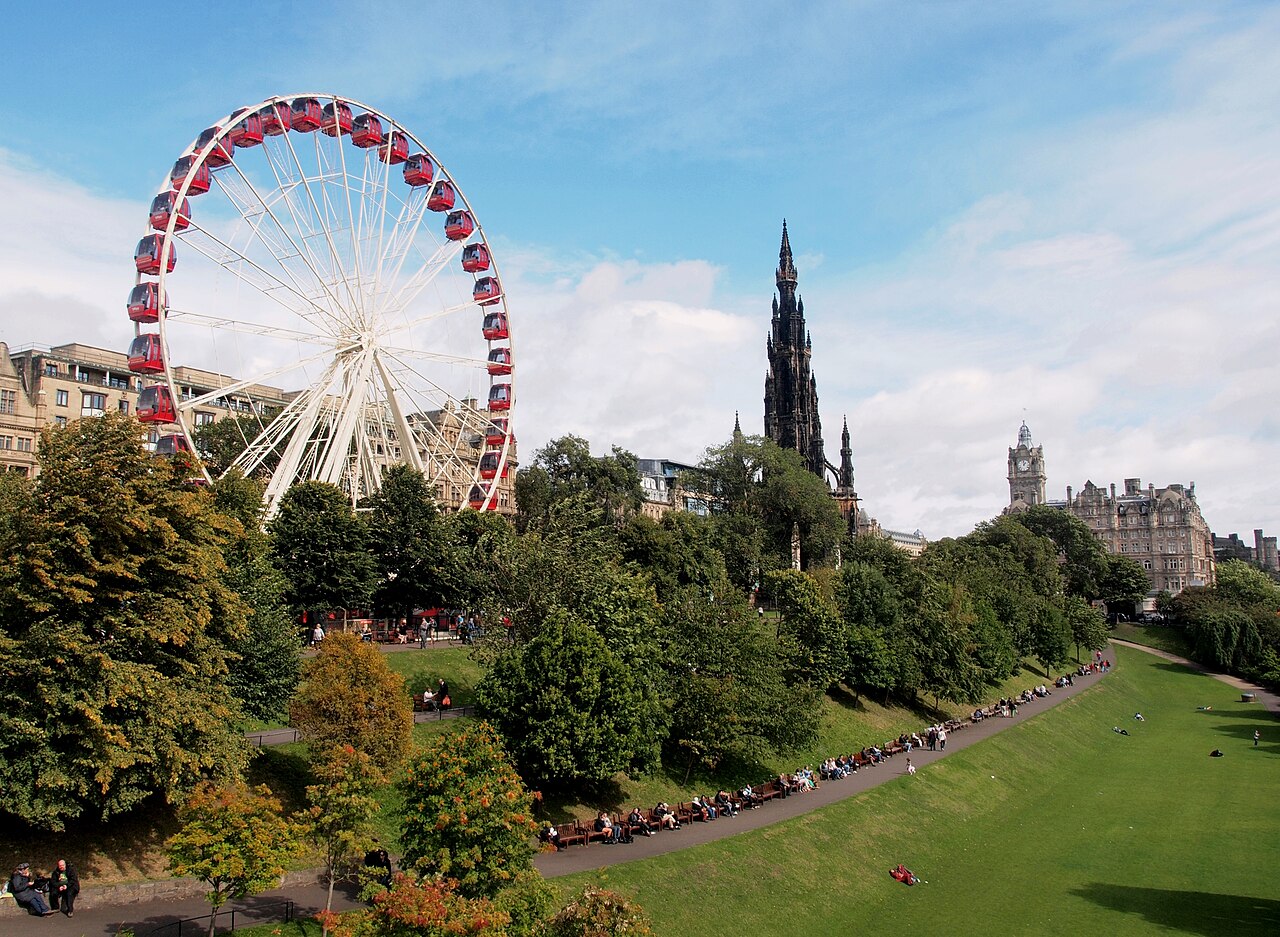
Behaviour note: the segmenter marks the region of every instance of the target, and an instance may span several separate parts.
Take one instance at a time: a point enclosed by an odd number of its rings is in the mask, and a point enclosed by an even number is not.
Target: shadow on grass
[[[306,756],[302,750],[286,750],[279,748],[262,748],[256,750],[247,773],[247,779],[252,785],[265,784],[280,798],[286,810],[299,810],[306,804],[306,786],[315,782]]]
[[[1074,894],[1102,907],[1129,914],[1139,914],[1150,923],[1182,933],[1200,934],[1204,937],[1235,937],[1247,934],[1280,933],[1280,901],[1255,897],[1099,883],[1092,883],[1072,890]]]

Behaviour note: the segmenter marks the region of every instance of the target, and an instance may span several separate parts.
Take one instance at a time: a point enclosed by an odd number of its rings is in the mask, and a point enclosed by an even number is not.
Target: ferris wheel
[[[205,425],[233,417],[239,454],[222,466],[201,465],[204,477],[233,468],[267,479],[265,498],[268,518],[293,483],[314,479],[340,485],[354,502],[377,491],[386,467],[404,462],[425,473],[442,503],[456,508],[497,509],[500,489],[514,467],[514,351],[508,310],[490,243],[457,181],[430,150],[400,123],[367,105],[329,94],[279,96],[237,110],[205,129],[179,157],[151,203],[146,229],[135,251],[136,278],[127,306],[136,333],[128,353],[129,369],[155,382],[141,391],[136,415],[157,429],[157,452],[197,454],[196,434]]]

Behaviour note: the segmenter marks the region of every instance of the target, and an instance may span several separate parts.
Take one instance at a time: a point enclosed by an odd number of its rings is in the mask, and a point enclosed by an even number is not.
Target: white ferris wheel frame
[[[509,467],[516,399],[514,373],[491,379],[486,361],[381,343],[378,339],[401,333],[428,319],[478,310],[505,314],[509,338],[501,341],[515,359],[506,292],[484,305],[473,299],[390,328],[385,315],[387,303],[404,310],[467,245],[482,244],[490,265],[480,274],[501,281],[496,259],[480,221],[461,188],[432,150],[398,121],[362,102],[329,93],[306,92],[272,97],[215,121],[218,131],[200,148],[196,139],[179,156],[194,158],[180,187],[174,188],[167,173],[156,194],[173,191],[173,205],[162,239],[157,280],[158,326],[164,374],[178,429],[198,460],[189,415],[194,409],[328,356],[322,379],[301,390],[270,423],[259,418],[259,432],[232,466],[250,472],[283,443],[285,448],[264,492],[265,520],[273,516],[284,493],[298,480],[348,481],[353,502],[378,490],[385,465],[401,460],[421,471],[428,469],[419,445],[436,465],[435,485],[458,482],[461,493],[455,508],[467,508],[474,485],[485,493],[480,510],[495,508],[501,481]],[[320,129],[302,133],[287,127],[280,136],[298,175],[287,188],[302,190],[323,231],[328,254],[317,257],[302,230],[264,137],[260,144],[277,185],[273,191],[260,192],[235,162],[251,150],[226,144],[231,161],[210,171],[209,197],[217,190],[252,233],[245,245],[265,247],[278,264],[270,270],[196,223],[197,193],[186,232],[198,232],[229,253],[224,260],[215,259],[178,231],[180,211],[198,171],[244,117],[300,99],[312,99],[357,109],[380,120],[388,149],[396,132],[410,143],[409,155],[424,154],[436,169],[431,185],[422,186],[422,206],[409,212],[413,195],[404,196],[388,242],[387,203],[399,164],[379,156],[380,145],[365,149],[364,192],[353,192],[343,133],[333,135],[341,165],[326,172],[317,141],[313,177],[309,176],[293,140],[323,134]],[[184,311],[176,317],[204,321],[210,328],[305,341],[322,349],[315,354],[247,377],[228,379],[213,390],[183,400],[169,341],[168,266],[177,241],[262,295],[280,304],[316,330],[312,333]],[[506,428],[500,448],[486,449],[483,442],[473,460],[459,456],[474,433],[483,434],[494,415],[487,399],[471,407],[426,378],[439,394],[443,422],[450,406],[461,424],[456,442],[449,448],[427,420],[411,424],[406,391],[398,375],[409,372],[423,379],[407,361],[417,358],[478,367],[489,381],[507,384]],[[414,249],[419,228],[433,214],[425,205],[436,182],[447,181],[476,227],[466,238],[439,243],[434,254],[388,296],[378,288],[384,277],[395,285]],[[322,187],[336,184],[344,190],[354,270],[346,270],[320,203],[329,201]],[[379,224],[375,272],[361,271],[360,229],[365,219],[363,203],[358,218],[352,201],[366,199],[370,188],[382,201],[369,216]],[[302,284],[263,234],[262,225],[269,218],[313,279]],[[389,458],[393,443],[385,417],[376,421],[385,450],[374,457],[368,434],[368,407],[380,407],[378,389],[400,445],[400,459]],[[228,172],[257,200],[256,222],[221,181]],[[491,481],[480,478],[480,453],[498,452],[497,471]],[[327,447],[313,437],[323,412],[330,430]],[[302,305],[297,309],[271,293],[282,290]],[[292,214],[286,224],[276,215],[282,204]],[[399,253],[392,270],[383,271],[383,262]],[[352,392],[335,396],[330,389],[337,384]],[[381,165],[380,178],[370,178],[370,166]],[[446,468],[463,469],[463,478],[447,475]],[[213,479],[202,461],[199,468],[207,482]],[[147,220],[143,236],[157,233]],[[134,283],[151,282],[139,271]],[[245,265],[257,274],[257,279],[244,275]],[[480,339],[488,352],[493,342]]]

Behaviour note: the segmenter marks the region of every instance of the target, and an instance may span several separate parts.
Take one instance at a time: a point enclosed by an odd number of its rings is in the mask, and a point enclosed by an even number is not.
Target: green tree
[[[821,594],[816,583],[808,574],[794,570],[780,570],[769,573],[766,578],[768,590],[774,597],[780,612],[779,635],[785,639],[792,652],[792,671],[796,678],[823,692],[848,672],[850,663],[848,635],[837,610]]]
[[[1108,640],[1108,631],[1106,619],[1101,610],[1094,607],[1078,597],[1072,596],[1066,598],[1064,610],[1078,659],[1082,650],[1090,652],[1104,648]]]
[[[547,937],[613,937],[620,934],[643,936],[652,934],[647,915],[638,904],[615,892],[588,885],[553,917],[546,930]]]
[[[263,486],[233,470],[216,481],[213,487],[215,505],[223,513],[241,523],[239,531],[226,544],[223,551],[227,567],[223,577],[226,585],[239,596],[248,613],[244,633],[230,640],[228,685],[245,715],[266,721],[281,717],[299,682],[301,659],[299,633],[284,597],[289,583],[271,562],[268,540],[261,528]]]
[[[822,561],[834,552],[845,526],[823,480],[807,470],[800,455],[761,437],[736,434],[724,446],[709,448],[696,470],[681,474],[681,484],[708,504],[713,516],[746,519],[720,525],[723,534],[722,547],[731,578],[742,588],[750,588],[764,569],[788,568],[791,564],[793,530],[800,533],[802,563],[806,566]],[[752,547],[758,535],[761,549],[757,564],[751,569]]]
[[[555,504],[571,497],[582,496],[600,509],[600,516],[606,524],[622,523],[638,510],[643,500],[637,456],[615,445],[609,455],[591,456],[589,441],[571,434],[552,441],[537,451],[531,466],[521,471],[516,480],[516,497],[522,525],[546,518]]]
[[[305,664],[303,681],[290,707],[291,721],[314,751],[320,753],[337,746],[348,746],[369,756],[379,769],[388,772],[400,763],[409,747],[413,723],[412,701],[404,686],[403,677],[389,668],[383,655],[377,648],[354,635],[335,634],[326,638],[317,655]]]
[[[673,764],[684,764],[687,775],[697,767],[712,770],[730,758],[753,762],[810,745],[817,737],[821,694],[808,685],[790,683],[787,678],[788,658],[770,624],[761,622],[739,597],[731,595],[715,601],[698,589],[687,589],[665,609],[666,650],[662,658],[665,671],[665,698],[670,711],[670,729],[666,737],[666,755]]]
[[[1066,593],[1088,600],[1103,597],[1105,579],[1109,571],[1108,554],[1099,540],[1083,522],[1066,511],[1038,504],[1023,513],[1011,515],[1013,519],[1033,532],[1052,541],[1063,559]]]
[[[380,807],[374,792],[387,780],[368,755],[344,744],[325,751],[311,768],[318,783],[306,788],[308,807],[304,817],[306,838],[319,852],[323,862],[327,894],[325,910],[320,917],[325,935],[330,931],[334,883],[352,878],[359,868],[360,859],[374,838],[373,820]]]
[[[275,417],[266,415],[262,417],[244,415],[227,417],[197,428],[192,435],[196,451],[212,475],[218,476],[229,470],[236,459],[242,455],[257,436],[263,426]],[[279,459],[279,452],[272,452],[255,474],[266,475],[273,471]]]
[[[336,937],[508,937],[509,916],[487,897],[467,897],[459,891],[457,882],[449,879],[427,878],[418,881],[402,873],[394,876],[391,888],[374,896],[372,909],[346,914],[334,922],[333,933]]]
[[[645,716],[652,711],[630,668],[608,649],[603,638],[594,630],[576,621],[565,612],[553,612],[538,634],[511,653],[498,658],[477,687],[476,696],[478,711],[492,721],[507,741],[507,748],[523,776],[537,783],[561,789],[606,780],[618,771],[655,762],[659,738]]]
[[[488,723],[482,722],[432,739],[408,766],[400,786],[405,802],[401,831],[404,864],[426,874],[457,879],[459,893],[469,898],[493,897],[532,870],[533,840],[532,799],[504,751],[499,736]]]
[[[179,811],[181,829],[166,842],[171,871],[174,875],[194,877],[210,886],[206,896],[212,910],[208,932],[209,937],[214,936],[218,911],[228,899],[240,899],[278,885],[288,860],[296,853],[298,846],[298,829],[283,817],[281,805],[264,785],[252,790],[243,784],[222,787],[212,784],[202,784]]]
[[[385,470],[380,490],[365,501],[370,552],[376,560],[379,579],[373,593],[374,604],[398,617],[408,618],[415,608],[430,608],[448,604],[456,590],[450,580],[454,565],[447,536],[434,500],[434,488],[422,473],[406,465],[397,465]]]
[[[1130,612],[1144,599],[1150,588],[1150,580],[1140,564],[1129,557],[1121,554],[1108,554],[1106,558],[1106,569],[1101,579],[1099,590],[1099,596],[1111,610]]]
[[[281,500],[277,516],[268,524],[274,561],[290,582],[286,599],[295,611],[322,611],[366,606],[371,595],[375,577],[373,556],[369,552],[366,525],[354,512],[347,496],[335,486],[315,481],[294,485]]]
[[[1246,607],[1261,605],[1274,609],[1280,607],[1280,586],[1264,572],[1239,560],[1227,560],[1217,566],[1215,590],[1224,600]]]
[[[115,414],[45,431],[39,446],[40,475],[33,482],[9,478],[0,489],[0,696],[0,784],[6,792],[1,809],[42,829],[60,830],[69,819],[82,816],[106,818],[128,811],[156,793],[176,803],[202,778],[235,779],[247,761],[244,740],[235,729],[238,713],[227,687],[228,645],[244,633],[246,609],[224,581],[223,549],[240,525],[216,510],[211,493],[188,485],[171,460],[154,459],[143,449],[141,425]]]

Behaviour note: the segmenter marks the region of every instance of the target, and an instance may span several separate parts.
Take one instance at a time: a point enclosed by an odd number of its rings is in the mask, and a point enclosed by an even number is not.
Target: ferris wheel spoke
[[[428,286],[432,283],[447,266],[448,262],[458,255],[462,248],[461,241],[447,241],[443,244],[438,246],[433,256],[425,261],[422,267],[392,296],[383,305],[380,311],[385,317],[406,307]],[[400,271],[397,267],[397,278]]]
[[[418,349],[382,345],[382,349],[389,354],[393,355],[399,360],[411,358],[445,364],[460,365],[476,369],[478,371],[486,369],[488,363],[487,359],[455,355],[451,355]]]
[[[348,224],[351,240],[353,274],[357,284],[362,282],[361,271],[362,267],[356,219],[351,199],[351,181],[347,169],[346,148],[343,144],[342,134],[340,132],[335,138],[336,148],[338,152],[343,183],[342,189],[345,196]],[[364,307],[364,297],[360,289],[355,289],[357,306],[360,310],[362,321],[367,321],[367,313]]]
[[[294,286],[281,280],[254,260],[193,221],[183,238],[183,244],[190,247],[218,266],[226,270],[265,296],[274,300],[292,313],[317,325],[313,316],[328,317],[328,312]],[[292,297],[298,301],[298,305],[292,305],[284,301],[280,294]],[[212,242],[212,246],[204,243],[197,237],[192,237],[193,232]],[[252,277],[239,268],[246,268],[258,276]]]
[[[228,177],[225,172],[214,175],[220,188],[248,226],[251,233],[264,245],[281,269],[301,289],[296,275],[287,262],[292,259],[300,260],[314,282],[321,286],[332,308],[340,308],[340,303],[330,284],[319,270],[311,253],[300,245],[247,175],[235,161],[230,164],[235,168],[236,176]],[[277,245],[264,230],[264,224],[268,219],[284,242]],[[231,184],[233,178],[247,189],[247,194],[237,191],[238,187]]]
[[[326,272],[321,260],[312,249],[311,243],[318,236],[316,220],[311,217],[311,203],[299,205],[303,200],[298,195],[298,190],[303,188],[301,165],[289,144],[291,160],[283,160],[278,150],[285,150],[285,144],[272,142],[263,148],[269,166],[275,179],[280,198],[287,210],[294,228],[298,233],[308,264],[317,280],[323,283],[337,307],[341,307],[341,303],[335,293],[331,280],[336,278],[336,273]]]
[[[296,179],[299,186],[305,193],[306,199],[317,222],[329,251],[329,255],[333,263],[333,273],[336,281],[341,280],[346,292],[348,301],[354,303],[354,291],[349,278],[345,274],[340,253],[338,252],[331,229],[325,223],[325,215],[320,209],[310,181],[293,144],[292,133],[283,136],[285,146],[292,157],[297,173]],[[317,171],[322,172],[317,141]],[[321,179],[314,180],[319,184]]]
[[[310,345],[320,344],[332,350],[333,346],[333,337],[329,335],[319,336],[312,332],[305,332],[222,317],[207,315],[188,310],[178,310],[171,307],[167,313],[166,318],[171,321],[187,322],[193,325],[229,332],[275,338]]]
[[[472,311],[479,307],[474,300],[425,313],[415,318],[399,324],[387,323],[381,331],[381,335],[388,336],[413,329],[428,322],[446,318],[461,313]]]
[[[385,277],[387,282],[394,283],[400,277],[405,262],[410,254],[424,220],[431,213],[428,207],[430,186],[417,187],[399,212],[388,243],[379,247],[378,276],[380,280]],[[437,248],[436,255],[440,255],[441,248],[446,248],[456,242],[447,242]]]

